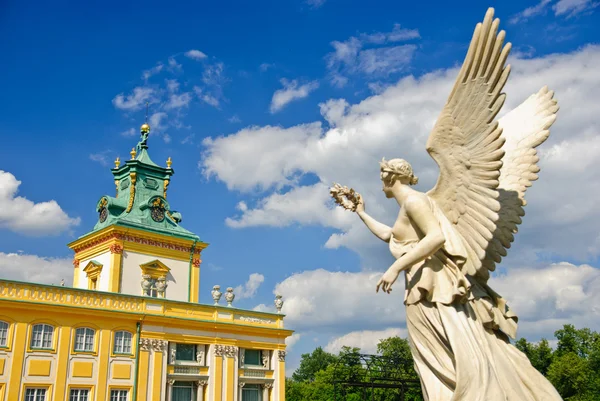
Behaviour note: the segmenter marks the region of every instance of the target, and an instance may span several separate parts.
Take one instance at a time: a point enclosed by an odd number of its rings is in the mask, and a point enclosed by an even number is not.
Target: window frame
[[[28,347],[28,351],[46,351],[44,352],[52,351],[56,350],[57,329],[56,331],[57,326],[48,322],[38,322],[30,324]],[[41,334],[40,345],[39,347],[33,345],[34,340],[35,330],[37,326],[43,326]],[[52,328],[52,332],[50,340],[50,347],[44,347],[44,334],[46,334],[46,327]]]
[[[49,397],[48,396],[50,392],[50,387],[48,386],[33,384],[27,383],[23,388],[23,401],[36,401],[37,397],[37,391],[44,391],[44,396],[43,401],[49,401]],[[35,391],[33,398],[29,399],[27,396],[27,391],[31,390]]]
[[[134,347],[133,346],[135,338],[134,334],[130,330],[120,329],[114,331],[112,336],[113,340],[112,349],[112,355],[118,356],[122,356],[124,355],[129,356],[133,356],[133,351]],[[130,348],[128,353],[123,350],[124,346],[124,336],[121,345],[122,350],[118,352],[117,347],[118,344],[117,339],[117,335],[120,333],[127,333],[130,337],[129,346]]]
[[[97,342],[96,339],[97,329],[93,327],[87,326],[80,326],[75,328],[75,333],[73,343],[73,353],[81,353],[92,354],[96,353],[96,346]],[[84,349],[77,349],[77,336],[79,330],[84,330],[84,334],[83,341]],[[87,337],[91,337],[92,341],[91,342],[91,349],[85,349],[86,341]],[[88,336],[88,330],[91,330],[92,332],[91,336]]]
[[[75,391],[87,391],[87,398],[86,400],[82,400],[80,394],[78,394],[77,399],[73,400],[76,401],[93,401],[93,396],[92,389],[89,387],[73,386],[74,387],[69,387],[69,389],[68,396],[66,401],[73,401],[72,398],[72,392]]]
[[[1,325],[6,325],[5,329],[4,344],[2,342],[2,337],[0,334],[0,349],[6,349],[10,348],[11,332],[12,326],[12,322],[7,321],[3,320],[0,320],[0,332],[1,334],[4,330],[3,326]]]
[[[125,392],[126,396],[125,401],[130,401],[131,395],[131,388],[129,387],[109,387],[108,392],[108,401],[113,401],[112,394],[115,391],[121,392]],[[120,401],[118,397],[116,401]]]

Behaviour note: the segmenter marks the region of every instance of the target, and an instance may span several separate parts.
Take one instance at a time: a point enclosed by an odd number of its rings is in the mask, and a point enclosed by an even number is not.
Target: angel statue
[[[372,233],[389,244],[389,249],[396,260],[377,283],[376,290],[390,293],[400,273],[405,272],[405,290],[406,320],[411,350],[420,379],[425,400],[440,401],[495,401],[562,400],[556,390],[531,364],[526,356],[509,342],[516,337],[517,317],[508,307],[505,300],[488,285],[489,274],[507,253],[524,213],[524,194],[539,172],[536,148],[546,140],[559,108],[552,92],[544,88],[502,118],[495,120],[506,98],[502,92],[511,68],[505,65],[511,44],[504,45],[505,31],[498,32],[499,20],[493,19],[494,9],[489,9],[482,23],[477,24],[465,59],[449,97],[428,139],[426,148],[441,169],[435,188],[424,194],[412,188],[417,179],[410,164],[401,158],[380,162],[380,176],[386,197],[396,199],[401,209],[392,228],[367,215],[361,195],[337,184],[331,190],[332,196],[343,206],[356,212]]]

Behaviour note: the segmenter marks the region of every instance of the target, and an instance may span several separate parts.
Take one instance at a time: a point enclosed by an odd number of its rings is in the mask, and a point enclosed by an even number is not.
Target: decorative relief
[[[261,355],[262,363],[263,367],[268,369],[269,365],[269,354],[270,354],[269,350],[263,350],[261,351]]]
[[[264,383],[261,385],[263,389],[271,389],[273,387],[273,383]]]
[[[74,258],[72,262],[72,263],[74,267],[74,268],[78,268],[80,264],[80,260],[75,258]]]
[[[175,380],[174,379],[171,379],[167,380],[167,382],[169,386],[173,386],[175,382]]]
[[[278,350],[278,360],[281,362],[285,362],[286,352],[287,351],[282,350]]]
[[[220,357],[222,357],[225,353],[225,346],[221,345],[216,345],[215,344],[214,349],[215,356]]]
[[[202,388],[208,384],[209,383],[205,380],[198,380],[197,383],[198,387]]]
[[[146,187],[154,190],[158,188],[158,182],[154,179],[150,178],[146,178],[144,181],[144,186]]]
[[[238,347],[234,346],[226,346],[225,349],[225,356],[228,358],[234,358],[237,353],[238,349]]]
[[[167,189],[169,185],[170,181],[171,180],[165,179],[163,182],[163,196],[166,200],[167,196]]]
[[[202,364],[204,364],[204,351],[198,351],[196,355],[196,359],[197,363]]]
[[[131,184],[130,189],[130,193],[129,202],[126,211],[128,214],[131,210],[134,202],[135,196],[135,185],[137,177],[136,172],[131,172],[130,175]]]
[[[152,350],[156,352],[162,352],[165,350],[168,343],[164,340],[156,339],[155,339],[144,338],[140,339],[140,346],[143,351],[148,351]]]
[[[197,268],[199,267],[201,263],[201,259],[197,258],[193,259],[192,265]]]
[[[176,358],[176,344],[172,344],[170,350],[170,356],[169,363],[171,364],[175,364]]]
[[[255,317],[243,316],[239,316],[239,320],[253,323],[264,324],[274,324],[275,322],[274,320],[268,319],[263,319]]]
[[[122,246],[118,244],[112,244],[109,248],[111,254],[122,254],[123,252],[123,246]]]
[[[239,382],[238,385],[240,388],[240,389],[244,387],[246,383],[244,382]]]
[[[215,345],[215,355],[219,357],[224,356],[228,358],[234,358],[238,351],[238,347],[234,346]]]

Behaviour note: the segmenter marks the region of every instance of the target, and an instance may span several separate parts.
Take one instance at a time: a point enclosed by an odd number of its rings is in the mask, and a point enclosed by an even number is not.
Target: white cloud
[[[438,168],[425,150],[425,142],[456,76],[457,69],[432,72],[417,79],[411,76],[402,79],[382,92],[354,105],[350,105],[341,98],[320,104],[322,114],[331,126],[325,131],[319,122],[286,128],[270,126],[245,128],[232,135],[204,139],[205,151],[201,166],[207,175],[214,175],[231,189],[245,191],[258,190],[262,197],[240,216],[228,221],[247,226],[252,224],[263,225],[270,221],[273,225],[290,224],[294,222],[316,224],[300,213],[295,217],[294,209],[321,211],[331,207],[324,196],[308,196],[310,189],[296,190],[303,175],[316,175],[323,190],[334,181],[351,186],[363,194],[369,213],[383,221],[392,221],[397,212],[397,204],[384,200],[378,177],[378,162],[381,158],[404,157],[409,159],[420,178],[418,189],[427,190],[434,185],[438,175]],[[541,178],[528,193],[527,213],[511,254],[533,251],[562,256],[585,255],[598,235],[597,224],[600,220],[600,209],[594,207],[594,200],[600,196],[600,176],[594,173],[593,161],[600,157],[600,124],[595,113],[600,107],[600,98],[592,95],[600,90],[600,74],[593,66],[600,64],[600,46],[590,46],[570,54],[556,54],[540,58],[512,59],[513,68],[506,90],[508,97],[503,114],[515,107],[546,84],[556,91],[560,107],[557,123],[552,127],[550,139],[541,148]],[[374,264],[371,252],[384,252],[384,247],[371,237],[358,218],[348,213],[355,222],[332,236],[326,245],[332,247],[346,246],[360,253],[367,265]],[[338,220],[331,217],[332,211],[314,213],[323,226],[341,229]],[[282,196],[282,189],[295,191],[287,197]],[[294,207],[287,207],[287,202],[295,202]],[[305,205],[296,205],[304,199]]]
[[[236,295],[236,299],[240,300],[242,299],[253,298],[256,294],[257,290],[264,281],[264,275],[257,273],[252,273],[249,277],[248,281],[245,284],[237,286],[234,290],[234,294]]]
[[[270,107],[270,113],[276,113],[292,101],[305,98],[313,91],[317,89],[319,85],[317,81],[312,81],[302,85],[298,86],[298,81],[296,80],[289,81],[285,79],[280,80],[284,88],[276,91],[273,95]]]
[[[263,63],[259,66],[259,70],[262,72],[266,72],[268,69],[276,67],[275,66],[275,64],[271,63]]]
[[[217,98],[210,94],[205,92],[206,91],[198,86],[194,86],[194,91],[199,99],[211,106],[216,107],[217,107],[221,104]]]
[[[332,272],[322,269],[299,272],[289,277],[277,285],[274,292],[282,295],[284,302],[282,311],[286,316],[286,325],[300,332],[318,329],[323,332],[329,331],[336,332],[370,327],[374,329],[383,329],[392,326],[397,326],[405,320],[403,301],[403,291],[398,288],[390,294],[375,293],[375,284],[382,274],[378,272]]]
[[[325,56],[330,73],[330,79],[333,86],[342,87],[348,82],[347,75],[358,74],[366,74],[370,76],[385,76],[405,69],[411,62],[416,49],[415,45],[404,45],[366,48],[368,46],[383,45],[420,38],[419,30],[402,28],[400,24],[395,24],[392,32],[378,32],[369,34],[363,33],[343,41],[335,41],[331,42],[334,51]]]
[[[151,77],[159,73],[163,70],[164,66],[162,63],[158,63],[156,66],[148,70],[144,70],[142,74],[142,78],[145,82],[146,81]]]
[[[149,126],[150,124],[152,130],[159,131],[163,130],[166,127],[163,125],[163,121],[167,118],[167,113],[163,112],[156,112],[151,115],[149,119]]]
[[[168,58],[168,69],[173,73],[181,72],[182,70],[182,65],[178,63],[174,57],[172,56]]]
[[[328,342],[324,349],[327,352],[337,354],[343,346],[354,347],[360,348],[362,353],[373,354],[377,354],[377,345],[381,340],[396,336],[406,338],[408,333],[406,329],[394,328],[388,328],[388,329],[376,331],[370,330],[355,331],[333,339]]]
[[[133,89],[133,93],[129,95],[125,95],[122,93],[116,96],[115,97],[112,102],[115,107],[122,110],[133,111],[138,110],[148,101],[152,102],[153,98],[154,90],[148,87],[137,87]]]
[[[162,137],[163,137],[163,141],[168,144],[171,143],[172,138],[171,137],[169,134],[165,133]]]
[[[6,253],[0,252],[0,270],[2,279],[29,282],[44,284],[52,284],[59,285],[63,278],[66,286],[72,286],[73,270],[72,259],[64,258],[50,258],[24,254]]]
[[[298,341],[301,337],[303,335],[296,333],[293,334],[285,339],[286,346],[286,350],[289,352]]]
[[[315,9],[320,8],[324,3],[325,5],[326,0],[306,0],[306,3],[310,6]]]
[[[207,55],[201,51],[199,50],[194,49],[187,51],[185,54],[186,57],[193,59],[197,61],[203,60],[203,59],[207,58]]]
[[[584,13],[589,12],[600,5],[600,2],[589,0],[560,0],[552,7],[556,16],[564,15],[568,18],[576,16]]]
[[[192,98],[191,93],[187,92],[180,94],[171,94],[167,103],[164,108],[168,110],[174,109],[178,109],[184,107],[188,107],[190,102]]]
[[[135,128],[130,128],[127,130],[122,132],[121,135],[125,137],[132,137],[136,135],[137,134],[137,130],[136,132]]]
[[[70,218],[61,208],[55,200],[35,203],[23,197],[17,195],[21,181],[18,181],[14,175],[8,172],[0,170],[0,227],[18,233],[33,236],[52,235],[56,235],[66,231],[80,224],[80,218]],[[31,269],[39,266],[32,265]],[[0,271],[4,271],[1,267]]]
[[[108,157],[110,153],[110,151],[106,151],[94,153],[89,155],[90,160],[100,163],[103,166],[107,166],[109,165],[109,161]]]
[[[534,16],[542,14],[546,11],[547,7],[553,0],[542,0],[537,4],[527,8],[511,17],[509,21],[510,24],[515,24],[526,20]]]
[[[168,92],[172,94],[173,93],[177,92],[179,90],[180,84],[176,79],[168,79],[166,80]]]
[[[240,123],[241,121],[241,120],[238,115],[235,115],[231,116],[228,120],[228,122],[233,123]]]

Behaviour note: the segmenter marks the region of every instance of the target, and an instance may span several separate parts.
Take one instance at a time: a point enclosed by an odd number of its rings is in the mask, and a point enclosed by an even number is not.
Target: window
[[[53,343],[53,335],[54,327],[46,324],[37,324],[33,326],[31,341],[30,344],[30,348],[43,349],[52,349]]]
[[[180,381],[176,381],[173,385],[172,390],[172,401],[196,401],[196,393],[193,382]]]
[[[144,295],[157,298],[158,297],[158,293],[156,285],[158,279],[152,278],[146,280],[151,284],[149,284],[149,288],[145,290]]]
[[[246,349],[244,352],[244,364],[247,365],[262,366],[261,359],[261,351],[259,350]]]
[[[94,348],[94,342],[95,330],[88,328],[77,328],[76,331],[75,342],[75,346],[73,350],[81,352],[93,352]]]
[[[45,401],[46,399],[46,389],[44,388],[26,388],[25,397],[25,401]]]
[[[175,361],[196,361],[196,346],[192,344],[176,344],[176,352]]]
[[[87,389],[72,389],[71,388],[70,393],[69,401],[88,401],[89,399],[89,390]]]
[[[121,354],[131,354],[132,350],[132,334],[126,331],[119,331],[115,333],[114,341],[114,345],[113,352]]]
[[[127,401],[128,399],[128,390],[111,390],[110,395],[110,401]]]
[[[0,322],[0,347],[6,347],[8,342],[8,327],[9,327],[8,323],[1,321]]]
[[[260,385],[256,384],[245,384],[243,388],[242,389],[242,401],[262,401],[262,393]]]

